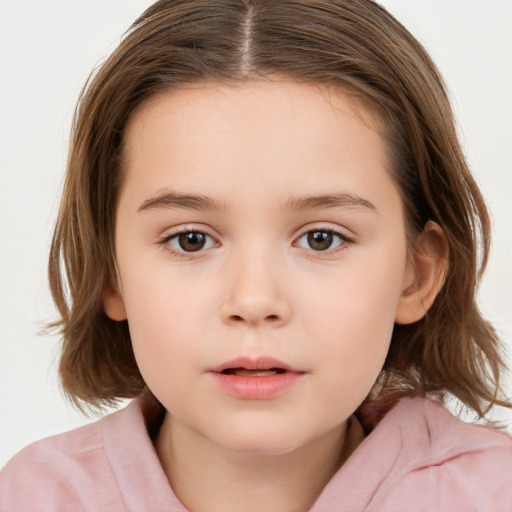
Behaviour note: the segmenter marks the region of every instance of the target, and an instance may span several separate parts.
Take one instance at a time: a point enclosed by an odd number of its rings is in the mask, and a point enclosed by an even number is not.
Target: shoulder
[[[11,459],[0,473],[0,511],[42,511],[49,512],[64,510],[72,512],[87,510],[91,502],[98,493],[98,483],[115,496],[115,478],[106,455],[102,432],[104,424],[111,421],[110,416],[86,426],[36,442],[26,447]]]
[[[436,464],[462,457],[479,454],[493,458],[495,452],[503,454],[505,461],[509,461],[512,448],[512,438],[504,432],[492,427],[463,422],[451,414],[442,403],[428,399],[403,399],[389,415],[388,428],[399,425],[403,438],[404,448],[408,448],[412,460],[419,462]]]
[[[0,508],[2,512],[12,511],[29,512],[45,511],[52,512],[60,510],[67,510],[76,512],[85,510],[82,501],[66,475],[59,468],[54,466],[51,461],[47,462],[31,458],[27,452],[21,452],[11,460],[0,473]]]
[[[151,395],[142,394],[124,409],[108,415],[96,422],[81,428],[34,443],[23,450],[12,459],[0,473],[0,512],[74,512],[85,511],[118,512],[122,510],[152,511],[157,510],[186,511],[172,491],[154,448],[151,435],[163,417],[165,410]]]
[[[390,413],[383,426],[386,431],[395,428],[400,433],[401,459],[392,474],[396,482],[392,494],[399,496],[406,490],[411,497],[426,510],[455,510],[459,509],[485,511],[512,511],[512,438],[505,433],[487,426],[464,423],[456,418],[440,403],[427,399],[404,399]]]
[[[401,400],[382,420],[363,441],[326,487],[310,512],[323,512],[327,510],[350,511],[359,510],[385,512],[407,511],[412,512],[451,512],[458,511],[471,512],[512,512],[512,440],[508,435],[492,428],[464,423],[456,418],[440,403],[426,399],[406,399]]]

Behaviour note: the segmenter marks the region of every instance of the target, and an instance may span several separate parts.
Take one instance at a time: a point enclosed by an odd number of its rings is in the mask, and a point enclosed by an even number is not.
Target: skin
[[[206,83],[159,96],[134,114],[126,134],[126,174],[116,215],[117,280],[105,288],[104,303],[107,314],[115,320],[128,319],[136,359],[147,385],[168,411],[155,446],[176,496],[192,511],[266,510],[295,511],[309,508],[341,463],[339,456],[348,419],[365,398],[384,364],[395,322],[408,323],[422,318],[440,288],[446,261],[446,248],[440,228],[431,222],[418,240],[414,258],[409,256],[401,196],[388,168],[385,145],[376,119],[351,97],[316,87],[283,82],[256,82],[238,88]],[[301,371],[301,378],[288,390],[268,400],[248,400],[231,397],[216,384],[209,369],[238,356],[272,356]],[[196,252],[183,250],[177,232],[204,232],[206,244]],[[307,235],[315,230],[332,241],[328,248],[320,251]],[[180,200],[176,205],[176,194],[208,198],[209,204]],[[305,198],[340,195],[339,201],[299,201]]]

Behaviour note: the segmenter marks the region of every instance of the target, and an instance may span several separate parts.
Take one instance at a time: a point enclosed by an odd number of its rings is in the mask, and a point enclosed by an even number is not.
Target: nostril
[[[278,321],[279,321],[280,317],[275,314],[271,314],[273,315],[268,315],[264,317],[264,321],[266,321],[274,323]],[[233,322],[239,323],[241,322],[245,322],[247,319],[240,315],[231,315],[230,318]]]

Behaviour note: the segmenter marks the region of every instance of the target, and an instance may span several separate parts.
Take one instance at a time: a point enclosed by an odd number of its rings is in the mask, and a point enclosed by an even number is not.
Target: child
[[[370,0],[161,0],[148,9],[86,88],[77,113],[65,187],[50,256],[50,284],[62,318],[58,324],[63,336],[60,374],[65,390],[78,405],[102,406],[122,397],[135,398],[127,408],[72,432],[35,443],[13,458],[0,474],[0,510],[5,511],[302,511],[395,511],[512,510],[512,440],[493,428],[460,423],[441,405],[449,392],[482,416],[494,405],[510,406],[499,390],[503,368],[499,340],[476,308],[475,289],[489,249],[489,223],[483,199],[470,174],[457,141],[451,110],[438,71],[417,41],[383,9]]]

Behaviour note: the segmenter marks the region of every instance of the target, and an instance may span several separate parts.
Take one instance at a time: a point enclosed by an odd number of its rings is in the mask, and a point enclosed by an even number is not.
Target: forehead
[[[285,191],[292,195],[325,193],[334,175],[339,175],[349,190],[357,182],[371,182],[373,174],[387,171],[386,147],[378,117],[352,96],[339,90],[315,85],[264,81],[238,86],[204,83],[161,94],[140,108],[133,116],[127,128],[125,143],[125,180],[140,193],[153,194],[162,188],[171,186],[189,191],[233,199],[240,195],[240,185],[254,192],[270,194]]]
[[[338,112],[344,115],[353,115],[372,128],[377,129],[381,121],[369,101],[348,87],[306,82],[302,83],[291,81],[285,77],[278,77],[251,81],[232,85],[215,82],[202,81],[188,84],[156,94],[139,106],[131,117],[128,130],[133,126],[135,120],[154,115],[155,110],[161,112],[164,104],[177,115],[185,111],[189,113],[195,111],[204,119],[204,106],[213,103],[223,109],[232,107],[238,111],[246,106],[263,111],[265,106],[276,114],[272,108],[277,104],[283,111],[292,109],[296,110],[319,109],[319,116],[327,109],[334,113]]]

